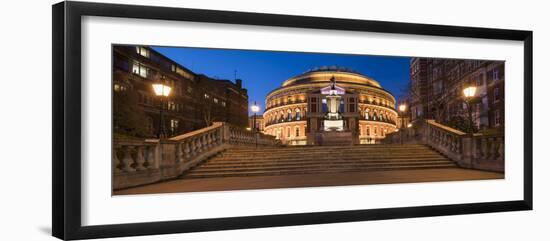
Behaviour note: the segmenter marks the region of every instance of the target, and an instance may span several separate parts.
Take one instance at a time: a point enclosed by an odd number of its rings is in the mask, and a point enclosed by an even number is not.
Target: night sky
[[[171,47],[152,47],[157,51],[196,73],[201,73],[213,78],[234,80],[235,69],[237,78],[242,79],[244,88],[248,89],[249,103],[257,101],[263,113],[266,95],[274,89],[280,87],[283,81],[313,68],[324,66],[335,66],[348,68],[373,78],[379,82],[383,88],[389,91],[398,99],[409,80],[409,57],[394,57],[380,56],[310,53],[240,50],[193,48]]]

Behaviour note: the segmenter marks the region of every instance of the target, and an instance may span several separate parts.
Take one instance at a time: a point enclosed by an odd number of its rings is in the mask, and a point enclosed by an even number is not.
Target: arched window
[[[300,129],[297,125],[297,127],[295,127],[295,136],[298,137],[300,136]]]
[[[287,112],[287,117],[288,121],[292,121],[292,111],[289,109]]]
[[[296,115],[295,113],[296,119],[296,120],[300,120],[301,118],[301,113],[299,108],[296,108],[295,111]]]
[[[284,121],[284,114],[281,110],[280,112],[280,117],[279,121]]]
[[[369,120],[370,116],[369,118],[369,111],[368,107],[365,111],[365,119],[368,120]]]

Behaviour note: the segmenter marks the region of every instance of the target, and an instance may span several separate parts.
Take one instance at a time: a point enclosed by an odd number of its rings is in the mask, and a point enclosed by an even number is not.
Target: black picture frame
[[[528,31],[482,28],[421,24],[298,16],[162,7],[127,5],[81,2],[62,2],[52,6],[53,16],[52,53],[53,71],[53,127],[52,172],[53,176],[52,215],[53,236],[63,239],[83,239],[222,230],[359,221],[467,214],[527,210],[532,210],[533,199],[532,184],[532,96],[533,56],[532,31]],[[492,202],[376,209],[271,215],[154,222],[141,223],[138,219],[136,223],[92,226],[81,226],[81,140],[82,136],[81,127],[81,20],[82,16],[94,16],[220,23],[266,26],[272,26],[404,34],[459,37],[524,41],[524,176],[523,199],[497,202]]]

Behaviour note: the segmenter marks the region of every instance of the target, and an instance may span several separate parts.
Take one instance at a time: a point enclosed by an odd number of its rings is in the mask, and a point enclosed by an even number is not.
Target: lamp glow
[[[399,111],[404,112],[406,109],[406,105],[405,104],[401,104],[400,106],[399,104]]]
[[[251,107],[252,112],[257,113],[259,110],[259,106],[254,103]]]
[[[476,90],[477,88],[474,86],[469,86],[471,87],[467,87],[463,89],[463,93],[466,98],[470,98],[475,96]]]
[[[154,91],[157,96],[169,96],[169,95],[171,91],[171,87],[163,84],[152,84]]]

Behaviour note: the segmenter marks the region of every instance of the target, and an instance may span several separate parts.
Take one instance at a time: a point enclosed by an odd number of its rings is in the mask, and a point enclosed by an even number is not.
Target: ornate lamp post
[[[474,168],[474,160],[473,156],[474,150],[474,141],[473,137],[474,131],[473,126],[472,105],[472,103],[476,93],[476,87],[474,86],[470,86],[463,89],[463,92],[466,104],[467,104],[469,120],[469,128],[468,135],[470,138],[470,168]]]
[[[256,103],[256,100],[253,105],[252,104],[251,109],[253,113],[253,131],[255,138],[255,143],[257,149],[257,135],[256,118],[257,112],[258,112],[260,108],[259,107]]]
[[[401,118],[400,133],[400,142],[401,146],[403,144],[403,140],[404,122],[404,114],[406,110],[406,106],[405,104],[401,104],[400,106],[399,104],[399,111]]]
[[[156,95],[159,99],[160,100],[159,117],[159,126],[157,136],[159,139],[165,135],[164,124],[163,115],[164,99],[169,96],[169,95],[171,91],[171,87],[167,85],[166,85],[160,81],[160,82],[152,84],[153,89]]]
[[[475,96],[476,92],[476,87],[474,86],[470,86],[463,89],[463,93],[465,98],[465,102],[467,103],[468,112],[469,120],[469,135],[472,136],[473,136],[473,128],[474,122],[473,124],[472,107],[472,102]]]

